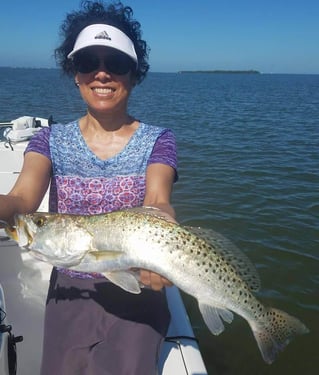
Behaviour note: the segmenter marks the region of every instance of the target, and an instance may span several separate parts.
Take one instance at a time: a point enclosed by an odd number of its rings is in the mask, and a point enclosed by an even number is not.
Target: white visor
[[[118,50],[124,53],[133,59],[137,64],[137,56],[135,50],[134,45],[132,41],[127,35],[117,28],[106,24],[94,24],[88,26],[81,31],[78,36],[76,40],[72,51],[68,54],[67,58],[71,58],[75,53],[84,48],[92,46],[101,46],[110,47]]]

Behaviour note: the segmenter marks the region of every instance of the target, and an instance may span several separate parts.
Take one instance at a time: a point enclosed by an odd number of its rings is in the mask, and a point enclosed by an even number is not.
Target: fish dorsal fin
[[[188,231],[200,238],[204,240],[212,246],[216,252],[223,256],[225,260],[235,268],[239,275],[247,284],[251,291],[255,292],[259,290],[261,286],[260,280],[259,276],[255,267],[246,255],[229,240],[220,234],[210,229],[201,228],[197,227],[185,227]]]
[[[129,272],[130,271],[118,271],[114,272],[104,272],[103,275],[113,283],[121,288],[126,291],[135,294],[137,294],[141,293],[140,285],[139,282],[134,274]]]
[[[199,301],[199,308],[201,312],[203,318],[206,324],[209,329],[214,335],[218,335],[224,331],[224,325],[222,320],[228,323],[231,323],[233,319],[233,313],[226,309],[214,306],[209,305],[205,303]]]

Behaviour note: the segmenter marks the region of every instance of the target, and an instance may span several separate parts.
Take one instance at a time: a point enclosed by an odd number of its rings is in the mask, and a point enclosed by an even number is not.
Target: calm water
[[[185,301],[210,375],[263,374],[318,374],[319,356],[319,164],[319,75],[246,75],[152,74],[134,92],[130,105],[132,114],[149,123],[171,127],[176,133],[179,150],[179,181],[175,187],[173,201],[180,223],[213,228],[234,241],[255,263],[261,276],[263,287],[258,296],[263,302],[282,309],[300,318],[310,329],[312,333],[296,338],[271,366],[263,363],[247,323],[239,317],[218,337],[210,335],[199,314],[196,302],[185,295]],[[24,115],[47,117],[51,115],[61,123],[76,118],[84,113],[84,107],[72,82],[61,78],[56,70],[0,69],[0,116],[2,120],[9,120]]]

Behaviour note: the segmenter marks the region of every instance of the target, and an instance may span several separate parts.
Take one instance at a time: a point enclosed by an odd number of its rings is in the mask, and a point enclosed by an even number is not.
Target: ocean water
[[[130,113],[145,122],[172,128],[177,138],[179,157],[179,180],[175,185],[173,200],[178,219],[182,224],[212,228],[232,240],[256,265],[262,281],[262,290],[256,295],[263,303],[282,309],[302,320],[310,328],[310,333],[295,339],[272,365],[266,365],[262,360],[248,324],[241,317],[236,317],[220,336],[213,336],[203,323],[195,299],[183,296],[210,375],[263,375],[300,374],[309,375],[318,373],[319,359],[319,146],[319,75],[257,75],[150,73],[143,84],[135,88],[130,103]],[[79,117],[85,113],[85,107],[72,80],[61,77],[57,70],[0,68],[0,120],[10,120],[23,115],[46,117],[52,115],[56,121],[65,122]]]

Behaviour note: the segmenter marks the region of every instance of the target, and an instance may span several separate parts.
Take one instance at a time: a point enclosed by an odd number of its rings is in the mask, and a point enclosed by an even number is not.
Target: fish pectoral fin
[[[126,291],[134,294],[138,294],[141,293],[141,289],[139,283],[135,275],[127,271],[116,271],[114,272],[104,272],[103,275],[113,283],[121,288]]]
[[[228,323],[231,323],[233,319],[233,313],[226,309],[206,304],[208,303],[199,302],[199,308],[201,312],[203,318],[207,326],[214,335],[218,335],[224,331],[224,325],[222,320]]]
[[[109,260],[113,260],[123,255],[123,252],[119,251],[109,250],[102,251],[104,250],[93,250],[95,251],[90,251],[89,254],[91,256],[97,261]]]

